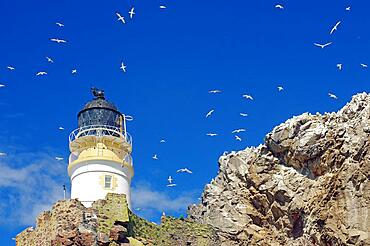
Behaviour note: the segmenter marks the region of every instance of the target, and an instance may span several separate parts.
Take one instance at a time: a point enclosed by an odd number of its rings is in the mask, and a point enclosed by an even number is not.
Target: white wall
[[[132,173],[130,175],[129,169],[121,166],[121,164],[112,161],[100,160],[92,160],[79,163],[71,169],[70,173],[71,181],[71,199],[77,198],[87,207],[91,206],[92,202],[100,199],[104,199],[107,193],[111,193],[126,194],[129,208],[131,209],[131,201],[130,186]],[[104,175],[112,175],[116,181],[117,186],[112,190],[108,189],[104,189],[104,184],[102,182]]]

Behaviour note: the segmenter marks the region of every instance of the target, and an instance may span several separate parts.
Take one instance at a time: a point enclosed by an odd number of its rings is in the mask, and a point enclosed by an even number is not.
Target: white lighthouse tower
[[[125,194],[126,196],[129,208],[131,208],[130,182],[134,174],[131,155],[132,149],[132,140],[126,129],[126,123],[127,117],[123,114],[111,103],[104,99],[104,91],[92,88],[94,99],[87,103],[84,107],[78,114],[78,128],[71,133],[69,139],[69,147],[71,153],[69,159],[68,171],[71,181],[71,199],[77,198],[88,208],[93,202],[99,199],[104,199],[107,193],[112,193]]]

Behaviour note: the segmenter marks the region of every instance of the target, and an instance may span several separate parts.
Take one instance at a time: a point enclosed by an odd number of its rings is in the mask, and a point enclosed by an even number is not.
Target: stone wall
[[[103,246],[130,245],[134,246],[147,245],[161,245],[165,246],[180,245],[191,245],[195,246],[218,245],[212,243],[217,242],[217,236],[214,230],[210,226],[197,223],[183,219],[178,219],[162,216],[162,224],[158,225],[147,221],[133,214],[128,208],[125,195],[113,194],[108,194],[106,199],[94,202],[91,208],[85,208],[77,199],[59,201],[52,207],[51,211],[44,212],[38,216],[35,228],[28,228],[16,236],[16,246],[35,246],[90,245]]]

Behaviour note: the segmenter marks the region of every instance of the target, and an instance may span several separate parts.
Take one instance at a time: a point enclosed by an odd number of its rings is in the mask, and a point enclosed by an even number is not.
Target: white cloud
[[[196,201],[196,192],[180,192],[174,197],[164,191],[158,191],[154,190],[147,184],[139,184],[132,188],[132,201],[133,209],[140,208],[140,215],[141,215],[150,220],[159,215],[163,212],[168,213],[181,213],[185,212],[188,206]]]
[[[2,219],[0,223],[12,226],[20,226],[33,225],[38,214],[45,210],[49,210],[52,204],[58,200],[63,198],[63,194],[62,185],[68,181],[66,167],[66,163],[58,162],[54,160],[52,156],[42,153],[22,153],[24,154],[10,155],[4,158],[0,158],[0,195],[2,198],[2,203],[0,207],[0,215]]]
[[[0,226],[25,226],[34,225],[37,215],[46,210],[50,210],[53,203],[63,198],[62,184],[69,184],[69,179],[67,175],[67,163],[63,162],[57,161],[50,155],[43,153],[28,153],[14,154],[10,153],[8,156],[0,158],[0,196],[2,200],[0,204]],[[155,190],[148,184],[140,183],[132,188],[133,209],[138,208],[142,210],[134,212],[149,220],[158,220],[162,212],[174,215],[184,214],[187,208],[187,206],[197,201],[198,192],[179,192],[175,193],[168,189],[161,191]]]

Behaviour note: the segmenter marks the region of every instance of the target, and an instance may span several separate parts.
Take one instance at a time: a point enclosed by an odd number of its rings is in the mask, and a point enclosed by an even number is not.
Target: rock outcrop
[[[214,229],[210,226],[201,224],[185,219],[178,219],[170,217],[162,216],[160,225],[149,222],[133,214],[128,208],[125,195],[113,194],[108,194],[105,200],[99,200],[93,203],[92,208],[86,208],[77,199],[59,201],[52,207],[51,211],[44,212],[38,216],[35,228],[29,227],[16,236],[16,246],[62,246],[66,245],[93,246],[120,246],[161,245],[165,246],[180,245],[219,245],[218,237]]]
[[[200,204],[190,206],[188,210],[189,218],[197,222],[211,225],[215,228],[223,245],[370,245],[370,95],[363,93],[354,96],[351,102],[338,112],[312,115],[307,113],[291,119],[276,127],[266,136],[264,144],[237,152],[221,156],[219,160],[219,173],[211,183],[206,185]]]
[[[349,245],[370,245],[370,95],[363,93],[353,97],[352,101],[337,113],[320,114],[312,115],[307,113],[291,119],[276,127],[266,136],[264,144],[221,156],[219,160],[219,172],[215,179],[205,187],[200,204],[192,205],[188,208],[188,219],[179,219],[163,216],[160,225],[153,224],[135,215],[128,210],[124,195],[109,194],[106,199],[95,202],[91,208],[86,208],[76,200],[58,201],[51,210],[38,216],[36,229],[28,228],[17,236],[16,241],[18,246],[49,245],[158,245],[162,246],[179,245],[220,245],[224,246],[243,245],[319,245],[326,246]]]

